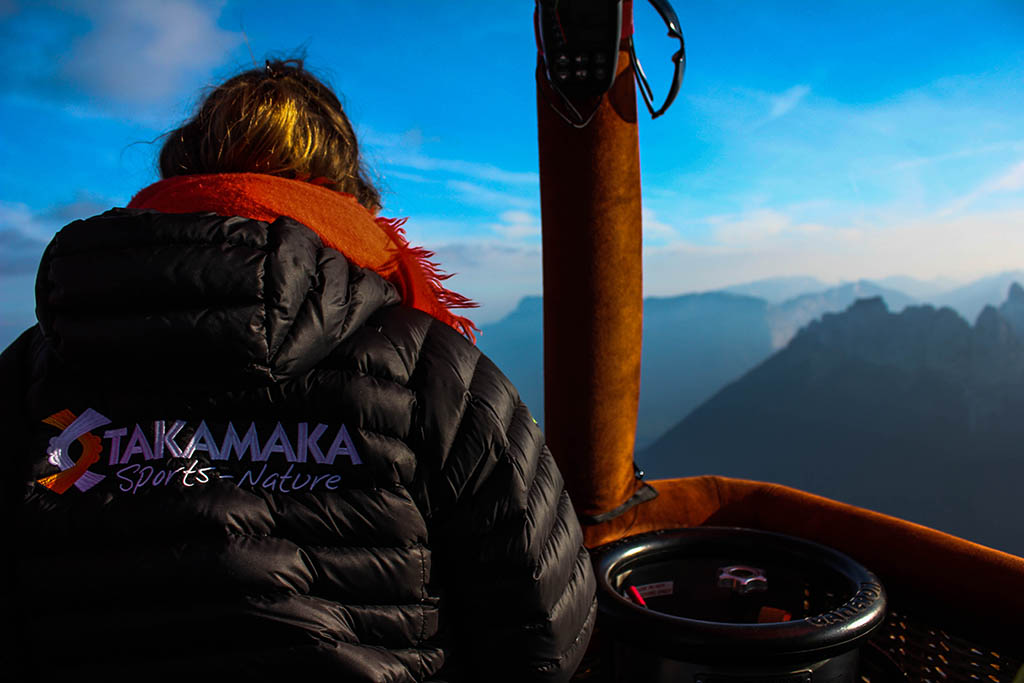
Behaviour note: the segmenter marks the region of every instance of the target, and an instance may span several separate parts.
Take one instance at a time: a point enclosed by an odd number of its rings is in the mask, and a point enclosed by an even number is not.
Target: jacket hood
[[[393,286],[375,273],[352,265],[340,252],[326,247],[313,231],[285,216],[272,223],[213,214],[165,214],[149,210],[114,209],[99,216],[71,223],[57,234],[44,253],[36,283],[37,314],[43,334],[60,358],[74,366],[174,376],[186,370],[192,378],[196,369],[216,376],[250,375],[273,380],[297,375],[311,369],[377,310],[401,300]]]

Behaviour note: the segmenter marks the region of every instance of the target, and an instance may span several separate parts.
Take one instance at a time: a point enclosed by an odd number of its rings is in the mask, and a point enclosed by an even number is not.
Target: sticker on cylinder
[[[674,594],[674,581],[664,581],[636,586],[637,591],[645,599],[649,598]]]

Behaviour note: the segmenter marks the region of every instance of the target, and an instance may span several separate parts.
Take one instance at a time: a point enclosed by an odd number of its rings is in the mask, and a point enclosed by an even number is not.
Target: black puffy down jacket
[[[397,303],[394,287],[324,246],[313,232],[288,218],[268,223],[209,214],[167,215],[149,211],[117,210],[64,227],[44,254],[37,285],[38,323],[0,355],[0,428],[4,435],[3,500],[6,547],[3,617],[20,639],[3,638],[27,679],[58,680],[67,675],[105,680],[286,680],[387,681],[460,680],[556,681],[569,678],[584,653],[595,614],[593,574],[562,479],[535,423],[510,383],[484,355],[445,324]]]

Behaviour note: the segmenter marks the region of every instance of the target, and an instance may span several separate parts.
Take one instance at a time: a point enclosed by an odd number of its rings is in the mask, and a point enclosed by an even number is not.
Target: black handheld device
[[[621,37],[623,4],[622,0],[537,0],[536,25],[537,38],[547,77],[553,89],[568,100],[578,100],[599,97],[611,89],[615,76]]]
[[[619,48],[628,50],[635,78],[652,119],[664,114],[678,94],[686,67],[685,45],[679,21],[668,0],[648,0],[666,24],[669,37],[679,40],[679,48],[672,56],[674,75],[667,97],[661,107],[655,109],[653,92],[637,56],[632,35],[623,36],[623,11],[632,12],[632,2],[624,6],[623,0],[536,0],[535,29],[543,70],[550,87],[561,99],[560,105],[548,100],[548,104],[567,122],[576,127],[585,127],[597,110],[600,98],[611,89],[616,77]],[[591,110],[587,115],[580,114],[580,105]],[[625,18],[631,23],[631,15]]]

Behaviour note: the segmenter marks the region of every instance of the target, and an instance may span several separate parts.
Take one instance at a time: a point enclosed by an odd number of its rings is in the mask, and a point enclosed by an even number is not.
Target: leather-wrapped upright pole
[[[549,106],[559,98],[538,68],[537,84],[540,183],[543,230],[545,428],[548,443],[562,471],[575,507],[582,519],[607,513],[629,501],[638,488],[633,465],[640,378],[642,315],[642,226],[636,95],[628,51],[619,50],[616,80],[587,125],[577,129]],[[623,24],[631,25],[631,3],[625,3]]]

